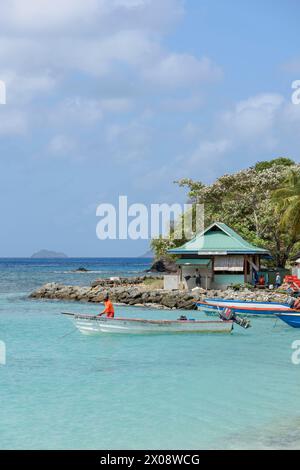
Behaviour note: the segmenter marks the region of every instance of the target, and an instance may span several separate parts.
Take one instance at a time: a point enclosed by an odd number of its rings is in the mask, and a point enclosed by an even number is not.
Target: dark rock
[[[169,258],[165,257],[162,257],[154,261],[149,271],[152,272],[157,272],[172,273],[176,273],[178,269],[177,266],[174,261]]]
[[[171,295],[171,294],[163,297],[161,301],[162,305],[163,305],[169,308],[173,308],[176,307],[177,301],[177,299],[175,295]]]

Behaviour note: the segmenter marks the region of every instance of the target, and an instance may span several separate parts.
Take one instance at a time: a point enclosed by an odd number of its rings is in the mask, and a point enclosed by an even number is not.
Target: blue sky
[[[7,105],[0,105],[0,137],[1,233],[0,256],[30,256],[34,251],[43,248],[66,252],[69,256],[132,256],[142,254],[147,248],[147,241],[99,241],[96,236],[96,206],[102,202],[116,203],[119,195],[128,195],[129,202],[158,203],[185,202],[185,194],[172,183],[176,178],[189,177],[209,182],[225,172],[231,172],[248,166],[259,160],[288,155],[299,162],[300,106],[291,104],[292,82],[300,78],[300,61],[299,38],[300,3],[296,0],[276,1],[166,0],[11,0],[1,0],[0,79],[7,83]]]

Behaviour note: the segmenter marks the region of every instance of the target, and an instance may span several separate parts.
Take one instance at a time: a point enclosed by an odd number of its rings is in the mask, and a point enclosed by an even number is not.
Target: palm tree
[[[300,172],[293,169],[290,172],[282,187],[274,191],[273,195],[273,199],[277,206],[277,210],[281,215],[280,228],[288,231],[292,238],[296,239],[300,238]]]

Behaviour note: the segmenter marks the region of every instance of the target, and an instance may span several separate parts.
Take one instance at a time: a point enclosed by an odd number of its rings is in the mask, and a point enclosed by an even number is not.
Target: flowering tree
[[[192,203],[204,204],[205,216],[205,225],[207,226],[216,221],[224,222],[235,230],[248,241],[258,246],[269,249],[273,256],[273,264],[279,267],[284,267],[290,255],[297,246],[299,239],[295,231],[282,226],[283,209],[273,197],[273,192],[282,186],[291,170],[300,172],[300,167],[291,160],[285,158],[281,158],[266,162],[260,162],[254,166],[231,175],[227,174],[219,178],[210,186],[190,179],[183,179],[177,182],[182,187],[188,188],[188,197]],[[179,245],[176,240],[169,240],[170,246]],[[151,244],[156,252],[155,240]]]

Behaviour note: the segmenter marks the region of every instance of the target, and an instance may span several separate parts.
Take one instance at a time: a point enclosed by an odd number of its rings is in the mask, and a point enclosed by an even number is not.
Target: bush
[[[291,166],[295,164],[296,163],[292,160],[288,158],[284,157],[280,157],[269,161],[265,161],[257,162],[254,168],[258,172],[263,171],[267,169],[271,168],[276,165],[287,166]]]
[[[248,283],[238,283],[236,284],[231,284],[229,287],[235,291],[237,291],[245,289],[253,289],[253,285]]]

